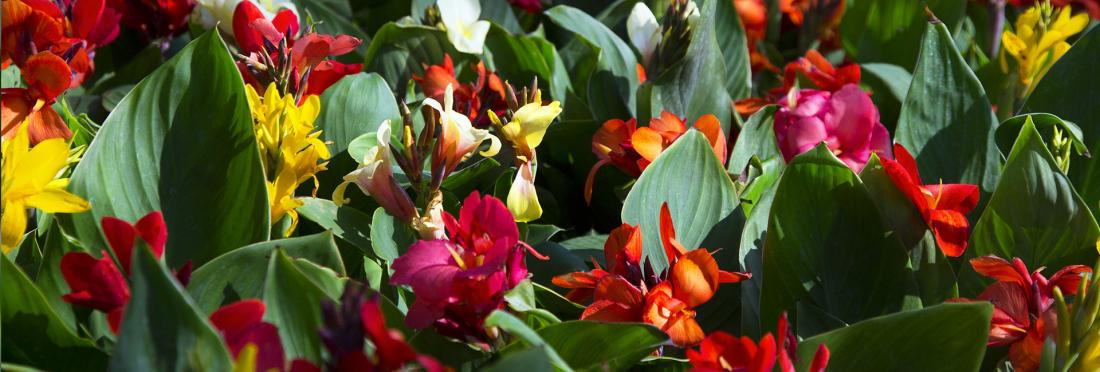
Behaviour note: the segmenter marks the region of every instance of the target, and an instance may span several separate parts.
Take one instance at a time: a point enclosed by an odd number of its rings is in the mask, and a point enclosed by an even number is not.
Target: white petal
[[[449,29],[454,25],[459,25],[468,26],[479,20],[481,9],[479,0],[438,0],[437,3],[443,23]]]
[[[627,31],[631,42],[643,57],[643,60],[648,61],[652,55],[660,39],[660,27],[652,12],[644,2],[638,2],[633,8],[627,20]]]
[[[391,131],[390,120],[387,119],[382,122],[379,127],[377,133],[377,137],[378,145],[384,147],[388,150],[389,145],[391,137]]]

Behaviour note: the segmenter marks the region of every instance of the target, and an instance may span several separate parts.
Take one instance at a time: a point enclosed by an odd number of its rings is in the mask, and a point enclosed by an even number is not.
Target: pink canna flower
[[[873,152],[884,158],[893,158],[891,151],[889,134],[879,120],[879,113],[867,94],[854,84],[847,84],[834,92],[808,89],[791,90],[786,97],[779,101],[780,107],[775,114],[774,128],[779,148],[785,160],[789,161],[796,156],[811,149],[824,141],[837,157],[856,172],[861,171]]]
[[[493,311],[504,307],[504,293],[529,276],[524,259],[527,251],[542,259],[546,259],[519,239],[519,233],[511,213],[500,200],[488,195],[482,197],[475,191],[464,202],[457,219],[445,211],[442,216],[450,240],[421,240],[411,246],[408,252],[394,261],[392,283],[411,286],[417,297],[407,314],[406,323],[413,328],[422,328],[432,325],[442,334],[461,339],[488,341],[489,337],[482,327],[485,317]]]

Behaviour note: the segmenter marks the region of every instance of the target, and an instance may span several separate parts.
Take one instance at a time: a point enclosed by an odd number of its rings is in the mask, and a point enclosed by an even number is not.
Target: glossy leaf
[[[574,76],[573,82],[580,84],[574,88],[581,91],[593,112],[593,117],[602,122],[608,119],[634,117],[635,93],[639,84],[635,68],[637,61],[631,48],[613,32],[594,18],[578,9],[564,5],[559,5],[542,13],[560,27],[576,34],[577,38],[562,50],[562,57],[568,69],[576,74],[582,64],[593,69],[587,76]]]
[[[729,157],[727,171],[732,174],[741,174],[749,163],[751,158],[755,156],[764,161],[775,158],[782,160],[782,155],[778,147],[774,129],[774,114],[779,107],[774,105],[770,105],[762,108],[751,116],[747,120],[741,128],[733,147],[732,153]]]
[[[334,157],[346,150],[352,140],[365,133],[377,131],[380,124],[386,120],[401,120],[396,101],[386,80],[376,73],[361,73],[354,75],[346,76],[326,90],[321,96],[321,113],[315,123],[316,127],[321,130],[323,140],[330,141],[329,148]]]
[[[197,267],[219,255],[245,245],[267,239],[270,228],[267,190],[240,74],[218,32],[209,32],[195,40],[137,85],[108,117],[73,174],[69,190],[89,201],[92,206],[91,212],[72,215],[75,236],[87,247],[107,247],[99,228],[100,217],[113,216],[132,222],[152,211],[162,211],[169,230],[166,255],[169,266],[178,267],[190,260]]]

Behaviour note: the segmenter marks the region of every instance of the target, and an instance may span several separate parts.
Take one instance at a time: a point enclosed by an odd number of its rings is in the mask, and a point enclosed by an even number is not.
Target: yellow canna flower
[[[562,111],[559,101],[554,101],[544,107],[541,103],[540,93],[536,92],[536,99],[516,110],[507,124],[502,124],[497,116],[490,110],[488,114],[491,121],[501,128],[502,135],[511,142],[516,150],[517,155],[521,156],[530,161],[533,157],[534,149],[541,143],[549,126]]]
[[[537,197],[536,189],[533,183],[534,179],[534,175],[531,162],[525,162],[517,170],[516,177],[510,188],[506,201],[507,207],[514,217],[515,221],[520,222],[528,222],[540,218],[543,212],[542,208]]]
[[[32,148],[29,146],[28,123],[24,122],[17,130],[15,137],[2,143],[2,165],[0,171],[2,178],[2,188],[0,192],[3,208],[0,220],[0,248],[5,254],[10,252],[20,241],[27,227],[26,209],[36,208],[48,213],[74,213],[86,211],[90,208],[89,203],[83,199],[66,191],[69,179],[54,179],[67,167],[69,154],[68,144],[62,139],[58,138],[41,141]]]
[[[1035,85],[1058,59],[1071,47],[1066,39],[1080,32],[1087,26],[1089,19],[1086,13],[1071,14],[1071,9],[1067,6],[1055,11],[1048,2],[1042,2],[1027,10],[1016,19],[1014,31],[1005,30],[1002,35],[1003,50],[1015,58],[1019,67],[1019,82],[1025,87],[1024,96],[1029,95]]]
[[[301,201],[294,199],[294,192],[299,184],[311,179],[314,183],[314,191],[318,188],[316,173],[324,170],[330,155],[327,146],[320,139],[321,131],[315,131],[314,122],[320,113],[320,100],[315,94],[306,97],[300,107],[296,104],[292,94],[280,95],[275,84],[270,84],[262,97],[250,86],[246,86],[246,94],[254,122],[253,126],[267,180],[272,223],[277,222],[285,216],[289,216],[291,225],[283,235],[289,235],[296,227],[298,220],[296,208],[302,205]]]

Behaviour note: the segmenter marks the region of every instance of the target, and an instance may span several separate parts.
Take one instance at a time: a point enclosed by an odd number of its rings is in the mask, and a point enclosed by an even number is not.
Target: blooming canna
[[[965,216],[978,204],[980,196],[979,188],[975,185],[967,184],[942,184],[923,185],[915,161],[906,149],[898,144],[894,144],[894,154],[897,160],[881,159],[885,171],[893,181],[900,191],[906,195],[918,210],[925,222],[932,231],[942,252],[948,257],[959,257],[965,250],[969,237],[969,222]]]
[[[439,174],[444,178],[452,172],[460,162],[470,157],[474,151],[486,140],[490,141],[490,148],[479,153],[483,156],[492,156],[498,153],[501,145],[499,139],[487,130],[475,128],[467,116],[454,110],[454,86],[449,84],[445,89],[443,105],[434,99],[428,98],[424,100],[424,105],[431,107],[438,113],[442,131],[433,155],[432,162],[433,173]]]
[[[1079,13],[1071,16],[1072,10],[1067,6],[1054,11],[1049,2],[1043,2],[1031,7],[1017,18],[1015,25],[1015,32],[1007,30],[1002,33],[1003,50],[1014,57],[1018,64],[1019,83],[1024,87],[1023,96],[1029,95],[1035,85],[1058,59],[1067,52],[1071,45],[1065,40],[1082,31],[1089,24],[1089,16],[1085,13]],[[1007,65],[1002,63],[1003,68],[1007,70]]]
[[[27,227],[27,209],[36,208],[47,213],[76,213],[88,210],[90,206],[87,201],[66,191],[68,178],[57,179],[58,174],[67,167],[69,160],[69,146],[64,140],[57,138],[42,141],[31,148],[28,131],[28,124],[23,124],[16,129],[14,138],[2,141],[2,189],[0,195],[3,205],[2,217],[0,217],[0,247],[5,254],[11,251],[20,242]]]
[[[391,131],[389,121],[385,120],[379,127],[377,134],[377,145],[368,150],[364,159],[359,160],[360,164],[358,168],[345,176],[345,182],[339,185],[333,195],[333,199],[338,205],[346,203],[344,191],[348,184],[354,182],[363,193],[371,196],[391,215],[406,223],[410,222],[417,216],[417,212],[409,196],[393,177],[391,161],[390,138]]]
[[[593,301],[582,314],[581,319],[622,322],[643,322],[651,324],[668,333],[674,344],[683,347],[698,344],[705,336],[695,317],[695,308],[709,301],[722,283],[737,283],[752,276],[747,273],[728,272],[720,270],[711,253],[702,248],[689,251],[676,240],[670,212],[666,203],[662,206],[660,218],[662,245],[671,266],[658,276],[647,262],[643,269],[641,262],[641,232],[635,227],[624,225],[613,231],[605,245],[605,254],[609,267],[609,271],[597,266],[593,271],[559,275],[552,280],[557,286],[573,289],[566,296],[573,300],[583,300],[591,294]]]
[[[254,121],[253,126],[259,147],[268,185],[268,194],[271,207],[271,219],[274,224],[285,216],[290,218],[290,227],[283,233],[287,235],[295,229],[298,219],[296,208],[303,204],[294,198],[294,192],[299,184],[313,178],[317,172],[324,170],[330,156],[327,146],[319,139],[321,132],[314,130],[314,123],[320,111],[320,99],[314,95],[307,96],[301,106],[297,105],[292,95],[280,95],[273,82],[265,92],[263,98],[250,86],[246,86],[246,95]]]
[[[480,62],[472,67],[477,76],[473,82],[462,84],[457,79],[452,58],[447,54],[443,54],[443,63],[436,65],[430,65],[425,67],[424,75],[413,75],[413,79],[420,87],[426,97],[439,101],[445,100],[446,87],[450,85],[454,87],[453,99],[456,110],[466,114],[476,127],[486,127],[490,122],[490,117],[480,114],[483,108],[499,116],[504,115],[507,105],[504,84],[498,75],[494,72],[488,72]]]
[[[786,162],[824,142],[837,157],[855,172],[861,171],[873,152],[881,158],[892,158],[889,133],[879,120],[879,112],[866,93],[854,84],[846,84],[834,92],[810,89],[791,90],[786,97],[779,101],[780,108],[775,112],[774,129],[779,148]]]
[[[413,244],[406,253],[394,261],[391,283],[411,286],[417,297],[407,313],[406,322],[412,328],[433,327],[442,334],[460,339],[488,342],[490,338],[483,328],[484,319],[493,311],[505,307],[503,294],[528,277],[524,253],[529,252],[537,255],[532,248],[519,239],[519,232],[511,214],[499,200],[489,195],[482,197],[475,191],[465,199],[457,219],[449,213],[442,214],[449,240],[421,240]]]
[[[448,39],[458,51],[473,54],[482,54],[486,36],[490,28],[490,22],[479,19],[481,12],[481,3],[476,0],[438,0],[436,4],[439,9],[443,25],[446,29]]]
[[[738,338],[720,330],[710,334],[700,343],[699,349],[689,349],[686,354],[695,372],[716,371],[771,372],[778,361],[780,372],[795,372],[792,356],[796,352],[797,340],[789,328],[785,311],[780,318],[778,326],[778,346],[772,333],[765,334],[758,343],[746,336]],[[808,372],[824,372],[828,363],[829,351],[825,344],[820,344],[809,367]]]
[[[1074,265],[1067,266],[1058,271],[1048,279],[1040,273],[1042,268],[1030,273],[1024,262],[1016,257],[1011,262],[993,255],[970,259],[970,264],[978,274],[997,280],[983,291],[976,299],[991,302],[994,306],[988,344],[992,346],[1009,345],[1009,359],[1016,371],[1034,371],[1038,368],[1044,342],[1055,326],[1057,316],[1052,306],[1054,299],[1053,290],[1057,288],[1066,295],[1076,295],[1083,273],[1093,272],[1088,266]]]
[[[687,131],[686,120],[664,110],[660,116],[651,119],[648,127],[638,127],[634,118],[624,122],[616,118],[608,121],[593,135],[592,149],[599,160],[589,172],[585,187],[585,201],[590,201],[593,184],[597,170],[607,164],[612,164],[632,177],[636,177],[666,149]],[[709,114],[701,117],[694,123],[694,128],[702,132],[710,143],[720,163],[724,164],[727,158],[726,137],[717,118]]]

